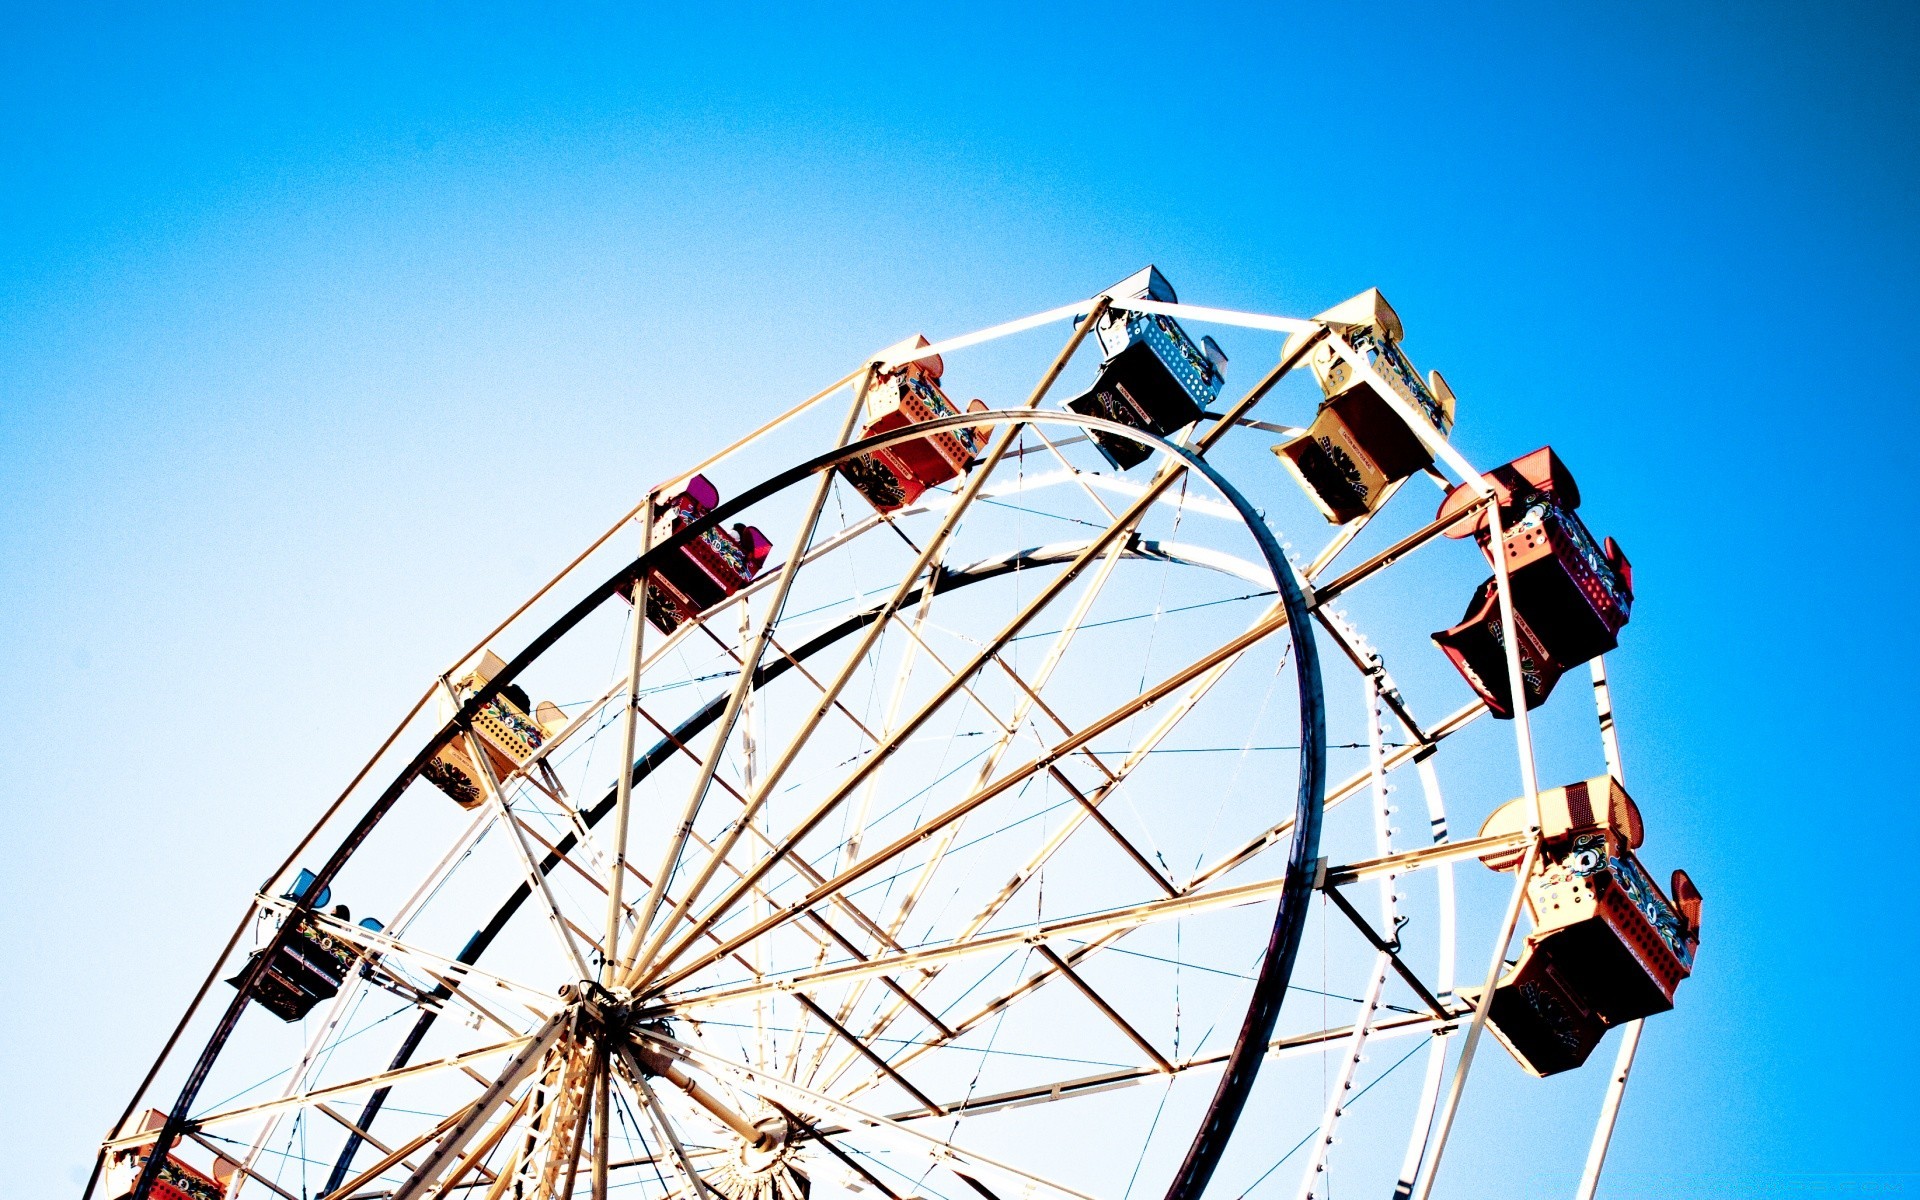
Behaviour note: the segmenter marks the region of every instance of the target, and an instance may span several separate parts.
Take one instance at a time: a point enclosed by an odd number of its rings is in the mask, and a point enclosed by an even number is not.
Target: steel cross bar
[[[1058,938],[1096,935],[1118,929],[1129,929],[1153,922],[1274,899],[1286,887],[1286,878],[1281,877],[1195,894],[1187,894],[1046,922],[957,942],[938,944],[873,957],[863,962],[842,963],[769,977],[756,983],[735,985],[663,999],[643,1011],[668,1015],[788,990],[809,989],[907,967],[918,967],[1033,945]]]
[[[1067,961],[1043,941],[1035,945],[1038,951],[1061,976],[1065,978],[1164,1073],[1174,1072],[1173,1064],[1080,975]]]
[[[940,1035],[951,1035],[953,1031],[946,1026],[939,1016],[925,1006],[914,993],[900,984],[889,975],[882,975],[879,980],[905,1004],[910,1007]],[[809,913],[809,917],[817,923],[844,951],[858,960],[865,960],[868,956],[864,954],[849,940],[829,925],[816,913]],[[898,948],[897,943],[890,943],[893,947]]]
[[[899,952],[769,977],[758,981],[665,998],[648,1012],[677,1013],[790,990],[811,989],[907,967],[919,967],[1076,936],[1094,936],[1167,919],[1263,901],[1276,895],[1286,882],[1284,877],[1205,891],[1184,891],[1178,896],[1086,914],[954,942],[912,948]],[[1385,874],[1402,874],[1444,862],[1524,847],[1527,839],[1517,832],[1442,844],[1326,869],[1323,888],[1331,895],[1335,886]]]
[[[541,871],[533,858],[522,831],[501,788],[490,761],[477,735],[469,728],[462,731],[469,757],[480,770],[498,819],[507,826],[512,844],[517,852],[529,883],[543,899],[558,940],[584,979],[591,974],[573,936],[571,923],[565,918],[549,885],[546,873]],[[459,699],[446,677],[440,681],[457,704]]]
[[[476,1100],[443,1118],[438,1124],[391,1151],[358,1176],[321,1195],[319,1200],[341,1200],[352,1195],[396,1165],[402,1164],[406,1157],[444,1134],[481,1102]],[[409,1164],[408,1171],[417,1170]]]
[[[791,1125],[805,1132],[809,1139],[820,1144],[850,1169],[874,1187],[888,1200],[905,1200],[901,1196],[833,1140],[834,1134],[827,1132],[786,1107],[774,1103],[773,1105]]]
[[[1030,683],[1009,665],[996,647],[987,659],[997,665],[1023,694],[1011,718],[1002,718],[969,684],[963,683],[959,690],[979,707],[984,715],[1004,730],[998,744],[990,751],[979,775],[984,781],[1032,707],[1037,707],[1063,732],[1071,734],[1072,729],[1040,696],[1038,689],[1044,687],[1057,662],[1053,653],[1042,665],[1038,683]],[[1111,563],[1125,556],[1124,547],[1116,549],[1103,564],[1099,578],[1088,588],[1080,606],[1059,632],[1063,639],[1070,639],[1079,619],[1095,597]],[[936,667],[952,675],[954,671],[927,642],[918,628],[903,626],[911,639]],[[1105,776],[1112,779],[1113,773],[1091,748],[1081,752]],[[1063,648],[1065,643],[1060,640],[1055,648]]]
[[[1317,623],[1328,632],[1352,664],[1363,674],[1371,674],[1377,670],[1385,671],[1377,653],[1369,656],[1356,640],[1355,633],[1342,617],[1336,616],[1322,604],[1315,607],[1314,612]],[[1429,739],[1395,689],[1381,689],[1381,699],[1392,711],[1409,736],[1417,742],[1426,743]]]
[[[1123,778],[1106,765],[1089,746],[1083,743],[1079,750],[1108,780],[1099,790],[1099,798],[1090,801],[1054,763],[1045,769],[1145,872],[1170,896],[1176,890],[1139,850],[1096,809],[1108,792]],[[960,828],[957,822],[947,827],[889,924],[884,943],[898,949],[897,932],[903,927]],[[968,685],[961,689],[1003,732],[978,774],[978,787],[986,784],[999,755],[1011,742],[1017,724],[1029,709],[1024,701],[1012,719],[1003,719]],[[992,657],[1013,681],[1066,735],[1073,736],[1074,730],[1041,700],[1034,686],[1027,683],[996,650]],[[1063,628],[1062,637],[1069,637],[1091,602],[1099,584],[1120,554],[1117,550],[1103,564],[1100,575]],[[915,630],[910,630],[915,641],[940,670],[954,673]],[[1058,659],[1052,653],[1042,667],[1041,687]],[[805,859],[795,856],[793,862],[804,863]],[[1065,644],[1057,641],[1056,650]],[[811,882],[820,882],[816,874]]]
[[[1399,955],[1397,942],[1391,943],[1383,938],[1334,885],[1326,885],[1322,891],[1348,919],[1378,953],[1386,957],[1392,967],[1436,1017],[1445,1018],[1450,1015],[1449,1011],[1418,977]]]
[[[802,678],[817,691],[824,694],[827,686],[821,682],[770,633],[767,637],[768,646]],[[845,717],[854,728],[870,740],[877,741],[879,737],[837,697],[833,703],[833,709]],[[737,663],[743,663],[742,656],[707,626],[703,625],[703,629],[722,651]]]
[[[754,792],[746,812],[720,844],[722,848],[709,861],[651,942],[636,957],[636,964],[623,980],[629,988],[641,982],[642,974],[651,973],[667,938],[687,914],[717,869],[716,861],[729,855],[743,828],[751,825],[769,794],[798,756],[810,734],[858,668],[888,622],[886,618],[903,605],[921,575],[940,553],[960,520],[1024,425],[1015,423],[1003,431],[949,509],[935,533],[876,618],[864,632],[820,702],[801,723]],[[1077,328],[1032,393],[1025,407],[1036,408],[1109,303],[1104,297],[1095,302],[1092,315]],[[738,883],[724,894],[729,904],[737,903],[743,891]],[[676,954],[692,941],[690,937],[676,942]]]
[[[434,1060],[345,1082],[307,1090],[296,1095],[210,1113],[190,1121],[189,1129],[200,1130],[242,1119],[309,1105],[322,1099],[463,1066],[479,1059],[531,1044],[540,1036],[536,1033]],[[104,1144],[109,1149],[119,1149],[140,1144],[151,1136],[151,1132],[108,1139]]]
[[[1524,832],[1518,831],[1455,841],[1448,841],[1393,854],[1328,868],[1325,883],[1328,890],[1380,875],[1403,873],[1444,862],[1451,862],[1470,857],[1484,857],[1503,851],[1524,848],[1529,838]]]
[[[804,991],[795,989],[792,994],[797,1001],[811,1012],[836,1035],[848,1043],[851,1047],[926,1109],[928,1114],[936,1117],[944,1114],[937,1104],[864,1041],[847,1029]]]
[[[1123,1088],[1165,1076],[1155,1068],[1136,1065],[1048,1083],[1034,1084],[1006,1091],[964,1098],[943,1104],[944,1116],[964,1117]],[[1267,1046],[1268,1057],[1282,1057],[1308,1051],[1351,1036],[1353,1025],[1344,1025],[1270,1040]],[[1444,1021],[1426,1013],[1412,1013],[1375,1022],[1371,1029],[1375,1037],[1401,1036],[1436,1029],[1470,1014],[1466,1011],[1452,1011]],[[1229,1053],[1224,1051],[1185,1059],[1173,1064],[1173,1074],[1183,1074],[1224,1065]],[[924,1111],[912,1110],[890,1114],[891,1120],[906,1122],[927,1119]]]
[[[1051,964],[1046,964],[954,1024],[952,1036],[935,1038],[909,1044],[892,1060],[895,1066],[904,1067],[927,1052],[941,1048],[967,1033],[1021,997],[1039,988],[1059,974]],[[1113,930],[1073,949],[1063,957],[1070,963],[1078,963],[1122,938],[1131,928]],[[843,1062],[837,1066],[823,1086],[830,1086],[842,1077],[851,1063]],[[896,1011],[875,1024],[866,1036],[873,1037],[898,1015]],[[856,1095],[870,1088],[874,1081],[870,1079],[850,1087],[849,1095]]]
[[[609,870],[608,905],[598,981],[603,987],[610,983],[621,945],[621,922],[628,913],[622,899],[630,821],[632,781],[631,771],[623,770],[617,779],[613,852]],[[631,645],[622,724],[622,763],[632,763],[636,750],[637,721],[644,656],[647,592],[652,573],[641,571],[634,583],[631,595]],[[649,558],[655,522],[656,493],[648,492],[642,502],[641,560]]]
[[[1046,771],[1071,797],[1091,820],[1122,848],[1130,859],[1169,896],[1179,895],[1179,889],[1159,870],[1144,855],[1100,810],[1100,802],[1091,799],[1071,782],[1057,765],[1050,764]]]
[[[391,1153],[392,1148],[336,1109],[322,1101],[316,1101],[313,1107],[383,1154]],[[414,1169],[413,1165],[403,1161],[399,1164],[410,1170]]]

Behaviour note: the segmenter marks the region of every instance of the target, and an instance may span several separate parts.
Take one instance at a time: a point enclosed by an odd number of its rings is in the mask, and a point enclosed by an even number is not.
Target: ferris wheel
[[[87,1195],[193,1200],[645,1197],[649,1200],[1268,1198],[1432,1193],[1475,1065],[1505,1051],[1520,1087],[1588,1065],[1611,1028],[1623,1025],[1578,1192],[1592,1196],[1644,1018],[1669,1009],[1699,945],[1700,894],[1681,871],[1661,887],[1642,863],[1643,813],[1626,790],[1602,662],[1631,615],[1632,571],[1620,547],[1589,532],[1572,473],[1549,448],[1479,471],[1450,444],[1457,403],[1444,378],[1412,367],[1398,314],[1373,290],[1310,319],[1184,305],[1152,266],[1092,298],[961,337],[902,341],[717,454],[667,479],[440,676],[263,886],[102,1148]],[[1266,367],[1229,390],[1227,354],[1208,328]],[[486,561],[481,497],[470,551]]]

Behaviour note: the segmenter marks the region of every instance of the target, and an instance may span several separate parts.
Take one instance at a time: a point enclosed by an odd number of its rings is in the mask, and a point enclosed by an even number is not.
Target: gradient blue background
[[[1197,302],[1306,314],[1373,284],[1393,297],[1420,362],[1443,367],[1463,398],[1462,449],[1489,464],[1552,440],[1635,560],[1641,602],[1614,671],[1635,792],[1661,795],[1660,862],[1686,862],[1707,893],[1707,944],[1679,1012],[1653,1023],[1620,1130],[1616,1195],[1777,1195],[1831,1184],[1916,1191],[1916,992],[1913,629],[1916,19],[1912,7],[1761,3],[1438,7],[1025,5],[836,14],[716,7],[697,19],[582,5],[566,16],[482,4],[397,14],[372,6],[6,9],[0,24],[0,649],[10,764],[0,776],[0,1193],[66,1195],[252,888],[435,670],[651,483],[914,328],[941,336],[1076,298],[1154,260]],[[1490,1152],[1450,1160],[1452,1194],[1493,1195]],[[716,360],[758,359],[765,390],[717,387]],[[462,532],[476,509],[505,549],[481,571]],[[1578,1148],[1494,1147],[1527,1179],[1535,1157],[1578,1161]]]

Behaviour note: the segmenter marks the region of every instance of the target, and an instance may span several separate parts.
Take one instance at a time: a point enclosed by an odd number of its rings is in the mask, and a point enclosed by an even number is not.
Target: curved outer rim
[[[615,595],[633,586],[657,561],[738,513],[800,481],[879,448],[953,428],[1044,423],[1075,425],[1137,442],[1205,477],[1236,510],[1260,549],[1283,605],[1294,654],[1302,730],[1296,810],[1285,884],[1246,1015],[1206,1115],[1166,1195],[1166,1200],[1197,1200],[1216,1169],[1253,1084],[1284,998],[1308,913],[1325,787],[1325,717],[1317,646],[1304,587],[1261,515],[1219,471],[1191,450],[1143,430],[1065,410],[991,410],[940,418],[843,445],[771,476],[669,536],[600,584],[537,636],[458,710],[387,786],[341,842],[263,948],[240,976],[234,995],[187,1078],[157,1137],[131,1200],[147,1200],[159,1162],[186,1129],[188,1112],[239,1020],[264,969],[311,906],[305,900],[326,888],[427,764],[469,723],[479,709],[564,635]],[[86,1194],[90,1196],[104,1160],[98,1157]]]

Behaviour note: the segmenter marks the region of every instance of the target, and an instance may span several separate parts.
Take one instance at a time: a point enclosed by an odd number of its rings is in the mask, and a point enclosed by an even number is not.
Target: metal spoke
[[[1006,427],[946,513],[941,524],[880,613],[865,632],[828,689],[772,764],[753,794],[746,813],[724,839],[715,858],[725,858],[742,829],[751,825],[769,794],[798,755],[804,743],[864,659],[893,612],[897,612],[946,543],[957,524],[1023,427],[1018,423]],[[632,986],[690,945],[701,924],[710,925],[741,899],[744,888],[736,883],[694,928],[678,938],[670,954],[662,958],[662,947],[711,879],[716,866],[711,858],[651,944],[640,954],[627,982]],[[1025,407],[1036,408],[1109,303],[1104,296],[1094,304],[1092,316],[1076,330],[1034,390]],[[886,745],[893,746],[916,727],[929,710],[923,707],[901,730],[890,733]],[[887,756],[876,751],[869,763],[876,764]],[[871,771],[862,770],[847,790]]]
[[[673,878],[716,771],[753,684],[754,675],[781,616],[798,571],[781,572],[750,648],[740,664],[738,679],[719,720],[710,752],[703,760],[682,817],[640,913],[635,942],[635,956],[647,936],[660,905],[662,894]],[[787,560],[798,564],[810,545],[836,476],[831,472],[821,472],[807,515],[801,521]],[[874,366],[867,367],[834,445],[845,445],[858,424],[875,374]],[[631,969],[631,962],[623,959],[619,967],[624,972]],[[688,889],[689,898],[698,893],[700,884]],[[683,906],[674,906],[676,915]],[[636,609],[636,619],[644,611]]]
[[[573,928],[564,916],[552,891],[545,872],[541,871],[526,843],[524,832],[517,821],[494,773],[491,761],[475,733],[470,728],[462,731],[469,758],[479,770],[490,802],[500,823],[509,831],[511,843],[517,851],[528,883],[543,899],[551,927],[559,944],[578,969],[582,979],[591,974],[575,940]],[[444,676],[440,681],[457,706],[461,700],[451,684]]]
[[[542,1035],[537,1033],[531,1035],[466,1051],[428,1062],[304,1091],[295,1095],[230,1109],[220,1110],[193,1119],[192,1128],[205,1129],[243,1119],[305,1107],[325,1098],[366,1090],[451,1069],[463,1068],[478,1060],[518,1048],[526,1048],[538,1043]],[[136,1134],[110,1139],[104,1145],[113,1148],[135,1145],[151,1135]]]
[[[757,1093],[774,1092],[787,1097],[790,1104],[818,1112],[832,1112],[840,1119],[891,1137],[896,1142],[926,1156],[931,1161],[952,1169],[955,1165],[996,1175],[1022,1187],[1040,1187],[1074,1200],[1094,1200],[1085,1193],[965,1148],[924,1135],[897,1120],[866,1111],[774,1075],[726,1059],[701,1048],[648,1033],[646,1039],[673,1055],[697,1060],[707,1067],[732,1076]]]
[[[563,1014],[553,1018],[533,1036],[481,1096],[445,1134],[417,1171],[394,1193],[393,1200],[416,1200],[451,1163],[454,1167],[454,1181],[477,1163],[481,1150],[502,1137],[517,1115],[520,1106],[516,1106],[482,1145],[456,1164],[454,1160],[486,1121],[537,1068],[553,1045],[565,1032],[568,1018]]]

